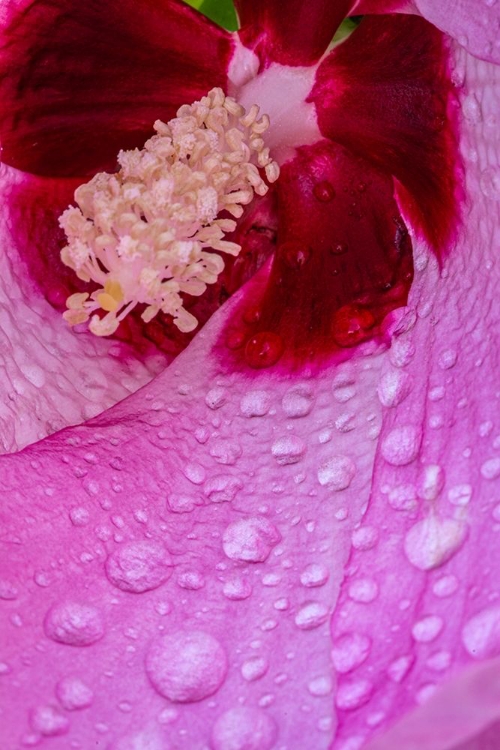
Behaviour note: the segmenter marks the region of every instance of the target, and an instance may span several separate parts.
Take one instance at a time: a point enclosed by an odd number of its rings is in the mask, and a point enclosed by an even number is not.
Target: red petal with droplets
[[[359,154],[387,173],[393,175],[403,186],[405,208],[415,225],[420,227],[437,252],[443,252],[456,224],[456,208],[457,156],[452,122],[455,101],[447,73],[446,54],[441,33],[421,18],[410,16],[379,16],[365,18],[355,32],[332,52],[319,68],[311,99],[316,104],[320,129],[323,134]]]
[[[339,145],[323,141],[313,146],[301,147],[296,158],[283,167],[278,185],[279,218],[276,253],[269,278],[262,278],[262,288],[251,295],[253,307],[243,306],[226,335],[225,342],[237,358],[254,368],[266,367],[279,362],[294,365],[313,360],[317,361],[334,352],[345,351],[381,333],[380,324],[387,313],[405,304],[412,277],[411,243],[393,195],[393,181],[361,157],[355,156]]]
[[[226,72],[232,51],[231,36],[179,0],[88,0],[76,3],[65,0],[24,2],[16,9],[13,4],[9,20],[0,37],[0,133],[3,161],[24,171],[47,176],[84,176],[103,169],[113,169],[118,151],[142,145],[152,132],[153,123],[157,118],[169,120],[180,105],[198,99],[213,86],[226,86]]]
[[[292,0],[288,0],[285,11],[281,0],[235,0],[241,25],[240,36],[245,45],[255,50],[264,67],[273,62],[295,66],[312,64],[318,60],[328,47],[336,30],[354,4],[354,0]]]

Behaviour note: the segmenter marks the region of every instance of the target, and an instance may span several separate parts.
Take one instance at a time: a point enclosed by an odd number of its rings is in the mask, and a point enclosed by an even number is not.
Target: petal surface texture
[[[92,175],[99,170],[114,169],[118,151],[142,146],[151,134],[155,119],[169,120],[181,104],[194,102],[215,86],[226,86],[226,72],[233,46],[229,34],[179,0],[143,0],[125,3],[114,0],[104,3],[95,0],[72,4],[62,0],[50,2],[25,1],[19,4],[10,1],[0,12],[0,19],[6,24],[1,38],[0,123],[3,162],[24,171],[51,177]]]

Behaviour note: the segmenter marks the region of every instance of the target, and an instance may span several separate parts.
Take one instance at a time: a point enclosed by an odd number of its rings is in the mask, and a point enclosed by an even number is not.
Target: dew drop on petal
[[[305,567],[300,576],[300,581],[302,585],[308,588],[319,587],[325,585],[329,578],[329,571],[325,564],[317,563],[312,563]]]
[[[63,735],[67,733],[69,728],[69,720],[55,707],[48,705],[42,705],[35,708],[31,713],[31,717],[30,721],[31,725],[35,731],[44,736],[50,737]]]
[[[442,618],[436,615],[430,615],[415,622],[412,628],[412,635],[416,642],[427,643],[433,641],[440,633],[444,626]]]
[[[274,547],[282,538],[276,526],[267,519],[262,517],[249,517],[247,518],[239,519],[229,524],[223,534],[223,549],[227,557],[231,559],[249,562],[262,562],[266,560]]]
[[[377,391],[379,399],[382,405],[386,407],[395,407],[402,403],[404,399],[408,396],[411,390],[413,382],[411,377],[406,371],[399,369],[393,369],[383,375],[379,383]]]
[[[295,241],[290,241],[279,246],[278,251],[288,267],[294,270],[300,270],[309,260],[311,253],[310,248],[303,244]]]
[[[325,486],[336,491],[340,491],[348,488],[353,480],[356,470],[355,466],[352,460],[345,456],[332,456],[323,463],[319,468],[317,474],[320,485]]]
[[[109,580],[112,584],[123,591],[134,593],[140,593],[158,588],[171,576],[173,563],[166,549],[161,543],[150,540],[139,540],[125,543],[113,552],[106,561],[106,573]]]
[[[352,534],[352,546],[358,550],[368,550],[373,548],[378,543],[378,530],[373,526],[362,526],[359,528],[354,530]]]
[[[274,747],[278,734],[277,725],[269,714],[260,709],[246,706],[241,706],[230,709],[221,715],[215,723],[212,733],[212,746],[214,750],[270,750]]]
[[[448,574],[437,579],[434,584],[432,589],[434,594],[439,598],[446,598],[453,595],[457,591],[458,587],[458,579],[453,574]]]
[[[277,439],[273,444],[271,448],[271,452],[277,463],[284,466],[297,463],[302,459],[306,451],[306,444],[302,439],[295,435],[287,435]]]
[[[151,644],[146,655],[146,672],[154,688],[163,696],[174,702],[186,703],[199,701],[215,693],[221,686],[225,678],[228,666],[226,653],[218,640],[207,632],[195,630],[191,631],[182,630],[156,638]]]
[[[266,390],[251,390],[242,396],[240,404],[240,410],[243,415],[250,418],[253,417],[261,417],[267,414],[271,405],[271,396]]]
[[[340,710],[354,710],[367,703],[370,699],[373,692],[373,684],[367,680],[362,679],[355,681],[343,682],[338,685],[335,703]]]
[[[88,646],[99,640],[104,634],[104,626],[100,612],[93,606],[72,601],[63,601],[53,605],[46,615],[44,622],[45,634],[52,640],[63,644],[75,646]]]
[[[241,667],[241,672],[242,676],[245,680],[250,682],[259,679],[265,675],[269,668],[269,662],[263,657],[252,657],[244,662]]]
[[[283,354],[284,346],[282,339],[279,335],[269,331],[264,331],[256,334],[247,341],[245,348],[245,359],[248,365],[255,369],[267,368],[277,363]]]
[[[229,600],[236,601],[244,600],[251,596],[252,592],[252,587],[247,578],[233,578],[223,584],[223,593]]]
[[[375,600],[378,595],[378,584],[373,580],[365,578],[360,578],[350,583],[348,589],[348,596],[354,601],[361,603],[369,603]]]
[[[334,640],[332,651],[332,659],[335,669],[340,673],[347,673],[353,670],[359,666],[365,661],[369,654],[371,649],[371,640],[367,635],[352,632],[343,634]]]
[[[360,307],[356,305],[345,305],[338,310],[333,317],[331,330],[333,339],[340,347],[347,348],[354,347],[368,338],[371,330],[375,324],[375,319],[372,313],[368,309]]]
[[[63,708],[70,711],[85,708],[91,705],[94,696],[93,692],[79,677],[69,676],[59,681],[56,686],[56,695]]]
[[[312,408],[314,398],[311,392],[307,388],[299,386],[288,390],[284,395],[282,401],[282,407],[286,416],[290,418],[298,418],[303,417],[309,414]]]
[[[216,410],[223,406],[227,399],[227,397],[225,389],[221,387],[214,387],[208,391],[205,397],[205,402],[208,407],[213,410]]]
[[[329,613],[328,607],[322,603],[316,602],[308,602],[300,608],[295,617],[295,623],[300,630],[309,630],[320,626],[328,619]]]
[[[439,519],[432,514],[413,525],[406,535],[404,543],[405,552],[410,563],[420,570],[430,570],[438,567],[450,559],[461,547],[467,535],[468,527],[464,522],[452,519]]]
[[[382,455],[387,462],[394,466],[403,466],[409,464],[418,456],[422,435],[421,428],[411,425],[402,425],[394,428],[382,439],[381,450]]]
[[[500,457],[495,457],[485,461],[482,465],[480,470],[482,475],[484,479],[492,480],[497,479],[500,475]]]
[[[494,606],[481,611],[468,620],[463,627],[462,632],[462,643],[467,651],[473,658],[480,659],[485,659],[495,657],[500,654],[500,606]]]
[[[331,201],[335,196],[335,190],[332,184],[328,181],[324,180],[319,182],[314,185],[313,190],[313,195],[319,202],[323,203],[327,203]]]

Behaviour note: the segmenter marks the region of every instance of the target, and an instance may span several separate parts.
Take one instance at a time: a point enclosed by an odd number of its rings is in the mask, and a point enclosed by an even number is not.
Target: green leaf
[[[218,25],[230,31],[236,31],[238,28],[238,23],[235,8],[232,0],[184,0],[190,5],[198,10]]]

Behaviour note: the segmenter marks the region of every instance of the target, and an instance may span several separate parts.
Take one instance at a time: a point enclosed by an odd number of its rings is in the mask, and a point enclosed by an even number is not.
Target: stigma
[[[115,174],[99,173],[75,191],[75,205],[66,209],[59,219],[68,241],[61,253],[61,259],[82,281],[96,284],[96,289],[90,293],[77,293],[68,297],[63,317],[72,326],[90,321],[89,330],[97,336],[106,336],[114,333],[123,319],[138,305],[143,307],[141,318],[147,323],[160,312],[172,317],[174,324],[183,332],[193,331],[199,322],[184,306],[183,294],[201,296],[209,284],[215,283],[224,268],[223,254],[238,256],[242,246],[223,238],[236,228],[236,220],[256,195],[263,196],[279,175],[279,166],[272,158],[262,136],[270,126],[268,115],[259,116],[259,107],[253,103],[247,110],[219,88],[214,88],[202,99],[190,105],[183,105],[170,122],[155,121],[156,134],[147,141],[142,150],[121,151],[118,156],[119,169]]]

